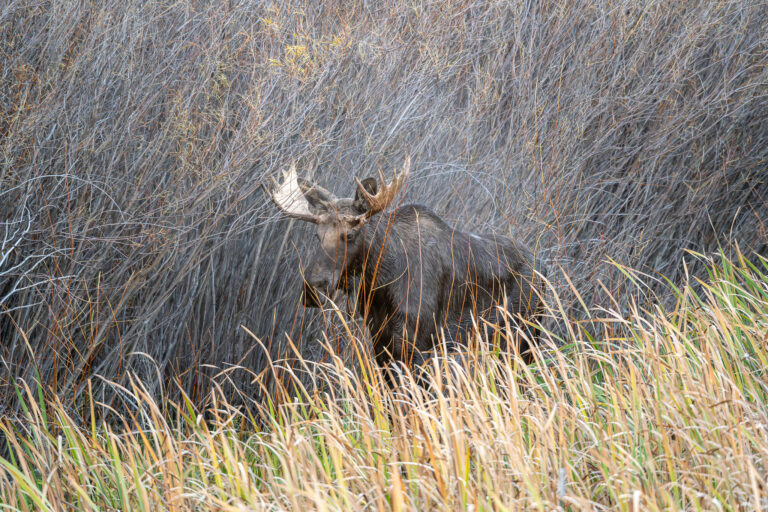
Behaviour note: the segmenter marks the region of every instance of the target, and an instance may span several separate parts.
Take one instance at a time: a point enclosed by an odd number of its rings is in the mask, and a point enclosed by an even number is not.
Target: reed
[[[132,405],[130,413],[99,422],[95,411],[106,406],[90,394],[91,421],[83,425],[60,401],[39,391],[38,384],[15,383],[24,411],[16,418],[1,421],[9,454],[0,461],[0,499],[6,509],[25,510],[629,510],[760,510],[768,506],[768,389],[765,372],[768,367],[768,259],[705,260],[708,276],[697,289],[689,281],[676,289],[674,308],[632,306],[627,316],[614,309],[592,309],[586,322],[568,320],[570,336],[563,345],[552,339],[536,352],[536,363],[527,367],[513,355],[496,354],[478,333],[477,346],[462,366],[454,360],[435,360],[432,390],[417,385],[409,371],[398,372],[396,392],[382,385],[379,371],[353,373],[337,355],[314,368],[314,376],[327,386],[309,389],[297,378],[283,389],[283,399],[266,407],[231,405],[221,390],[212,392],[209,408],[198,410],[186,395],[176,403],[159,403],[137,379],[120,391]]]

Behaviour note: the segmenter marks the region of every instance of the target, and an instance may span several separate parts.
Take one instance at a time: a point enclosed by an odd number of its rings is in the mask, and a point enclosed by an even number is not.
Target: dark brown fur
[[[414,356],[434,348],[440,332],[449,340],[460,340],[472,325],[472,317],[481,317],[499,325],[504,325],[504,320],[497,307],[505,303],[511,313],[530,318],[539,310],[539,294],[531,285],[537,281],[533,271],[533,256],[528,248],[505,237],[470,234],[451,227],[425,206],[407,204],[389,215],[382,214],[363,227],[363,246],[345,270],[348,276],[359,276],[359,309],[371,333],[377,361],[383,365],[392,358],[409,364]],[[352,279],[342,279],[340,283],[347,293],[356,292],[347,288]]]

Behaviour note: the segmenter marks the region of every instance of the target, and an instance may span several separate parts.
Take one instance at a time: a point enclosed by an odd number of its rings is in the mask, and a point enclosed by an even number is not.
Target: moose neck
[[[405,260],[402,247],[398,240],[398,232],[395,215],[383,214],[371,220],[363,229],[364,245],[353,265],[360,278],[359,302],[360,310],[364,317],[368,315],[372,303],[379,304],[389,304],[387,286],[404,275]]]

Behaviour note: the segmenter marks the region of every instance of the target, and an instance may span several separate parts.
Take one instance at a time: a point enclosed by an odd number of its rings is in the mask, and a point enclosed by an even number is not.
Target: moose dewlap
[[[304,284],[304,305],[317,308],[338,289],[358,298],[357,310],[363,317],[372,337],[375,356],[379,364],[386,365],[394,360],[410,363],[435,347],[440,338],[450,342],[460,340],[476,319],[481,318],[498,325],[521,318],[531,318],[539,312],[541,283],[535,272],[532,253],[524,244],[502,236],[467,233],[450,226],[424,205],[409,204],[378,215],[391,203],[405,183],[409,174],[410,160],[406,158],[403,169],[387,184],[380,170],[378,180],[372,177],[358,181],[354,198],[338,198],[320,186],[299,178],[293,165],[283,176],[282,183],[272,185],[271,197],[281,211],[288,215],[317,225],[317,244],[302,273]],[[521,341],[520,351],[524,352],[528,347]],[[510,315],[500,311],[503,306]]]

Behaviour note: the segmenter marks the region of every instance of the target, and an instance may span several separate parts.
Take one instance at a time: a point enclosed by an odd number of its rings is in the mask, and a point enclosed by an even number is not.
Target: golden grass
[[[673,289],[679,298],[673,310],[592,311],[589,323],[570,322],[571,339],[557,347],[552,339],[536,355],[536,363],[526,367],[516,356],[498,356],[487,350],[473,351],[464,367],[451,360],[435,361],[441,375],[430,392],[418,386],[408,372],[400,373],[398,392],[386,391],[377,371],[362,377],[347,369],[338,357],[317,368],[316,379],[327,384],[315,392],[294,386],[292,398],[265,410],[235,407],[219,396],[210,410],[196,412],[189,402],[170,404],[151,398],[139,382],[121,392],[134,406],[121,422],[83,424],[54,399],[46,399],[36,386],[17,383],[25,409],[20,418],[2,420],[8,455],[0,461],[0,509],[37,510],[527,510],[755,510],[768,507],[768,406],[768,261],[758,258],[761,269],[739,257],[737,262],[711,260],[708,282]],[[93,396],[90,411],[101,407]]]

